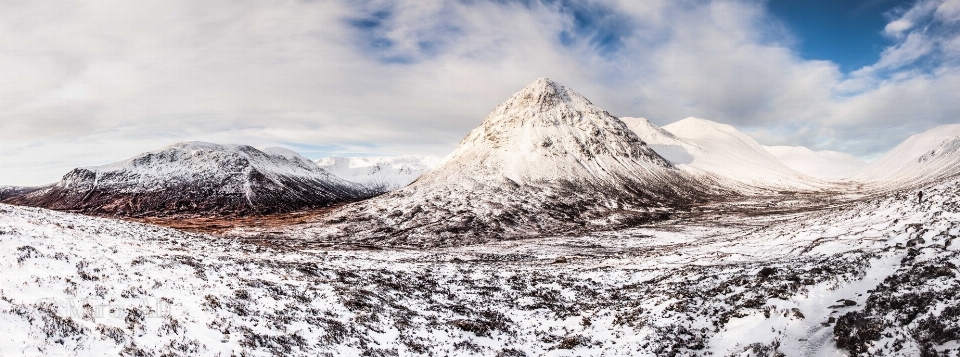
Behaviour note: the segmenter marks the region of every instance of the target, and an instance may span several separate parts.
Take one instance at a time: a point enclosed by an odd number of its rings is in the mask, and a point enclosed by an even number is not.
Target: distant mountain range
[[[441,162],[442,158],[434,156],[406,156],[384,157],[338,157],[334,156],[316,160],[317,164],[326,171],[342,179],[363,185],[377,191],[385,192],[395,190],[410,184],[423,174],[434,168]]]
[[[824,151],[817,152],[801,147],[763,146],[732,126],[690,117],[660,128],[643,118],[616,118],[565,86],[542,77],[505,101],[481,122],[446,159],[427,156],[370,157],[330,157],[312,161],[288,149],[189,142],[174,145],[113,164],[72,170],[58,182],[44,187],[0,187],[1,202],[85,213],[134,217],[259,215],[322,208],[353,202],[312,223],[288,228],[305,232],[319,240],[370,242],[400,245],[456,245],[492,239],[505,239],[620,227],[656,220],[699,204],[738,196],[787,192],[813,192],[835,188],[838,181],[858,182],[882,189],[935,180],[960,173],[960,125],[945,125],[911,137],[869,165],[848,154]]]

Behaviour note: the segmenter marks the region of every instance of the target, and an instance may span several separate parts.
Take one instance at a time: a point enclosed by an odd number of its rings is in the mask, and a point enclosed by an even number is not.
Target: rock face
[[[933,181],[942,178],[960,174],[960,123],[940,126],[919,134],[913,135],[880,157],[869,163],[854,179],[862,181],[875,182],[883,184],[908,185]]]
[[[823,187],[824,183],[796,171],[786,166],[753,139],[732,126],[698,118],[690,117],[660,128],[643,118],[623,118],[624,122],[655,151],[681,169],[693,176],[702,177],[712,177],[726,187],[743,192],[795,190],[799,191],[816,190]]]
[[[469,244],[487,240],[527,237],[578,231],[585,229],[607,229],[656,219],[695,200],[706,200],[710,193],[719,193],[691,179],[651,149],[620,120],[594,105],[584,97],[544,77],[526,87],[499,106],[461,142],[457,149],[438,167],[407,187],[373,199],[344,207],[321,223],[290,228],[300,234],[320,240],[361,242],[388,245],[433,246]]]
[[[401,188],[413,182],[423,174],[433,169],[441,162],[441,158],[433,156],[397,156],[393,157],[328,157],[316,160],[317,164],[326,171],[338,177],[364,186],[379,192],[387,192]]]
[[[3,202],[15,204],[86,213],[138,217],[181,215],[241,215],[274,213],[322,207],[341,202],[358,200],[365,197],[365,192],[357,186],[330,175],[311,161],[290,150],[275,148],[259,150],[249,146],[224,145],[196,142],[174,144],[158,151],[145,153],[128,160],[104,166],[77,168],[66,174],[60,182],[35,191],[7,198]]]

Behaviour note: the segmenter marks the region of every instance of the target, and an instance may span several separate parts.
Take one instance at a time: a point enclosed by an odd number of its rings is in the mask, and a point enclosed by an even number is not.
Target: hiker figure
[[[924,192],[920,191],[918,193],[918,203],[922,203],[923,193]]]

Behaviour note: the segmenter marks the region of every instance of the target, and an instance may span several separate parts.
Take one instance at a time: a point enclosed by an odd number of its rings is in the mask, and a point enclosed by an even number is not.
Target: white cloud
[[[914,32],[904,35],[904,39],[901,42],[894,46],[889,47],[882,52],[880,60],[875,64],[867,68],[872,71],[890,69],[895,69],[911,63],[920,58],[930,54],[935,48],[936,44],[932,42],[921,32]]]
[[[906,19],[898,19],[887,24],[884,29],[885,33],[891,36],[897,37],[901,37],[905,31],[911,29],[914,25],[910,20]]]
[[[947,0],[938,6],[935,13],[939,20],[947,23],[951,23],[960,22],[960,0]]]
[[[92,1],[44,3],[0,0],[0,145],[0,184],[34,184],[53,181],[74,166],[104,163],[184,140],[291,146],[314,157],[328,153],[445,154],[499,102],[534,79],[545,75],[571,86],[616,115],[645,116],[662,125],[692,115],[729,123],[753,132],[769,143],[807,145],[868,155],[891,146],[907,134],[958,118],[950,93],[955,93],[960,79],[949,61],[919,71],[914,64],[924,58],[958,52],[957,38],[946,31],[929,31],[929,21],[954,21],[956,1],[922,1],[891,19],[887,32],[894,42],[877,64],[847,76],[833,63],[801,59],[793,48],[794,38],[760,3],[736,1],[605,1],[557,3],[430,1]]]
[[[919,25],[927,22],[929,17],[945,0],[919,0],[906,9],[898,8],[891,14],[892,20],[884,27],[884,33],[895,38],[902,38],[905,33],[910,30],[915,30]]]

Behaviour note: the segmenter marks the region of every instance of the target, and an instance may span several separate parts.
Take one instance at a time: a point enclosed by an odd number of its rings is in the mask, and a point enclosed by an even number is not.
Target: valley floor
[[[623,356],[702,355],[723,356],[960,355],[960,281],[957,277],[960,254],[960,203],[956,179],[924,187],[924,202],[918,202],[914,191],[862,197],[843,196],[810,204],[811,200],[763,201],[717,205],[653,225],[579,236],[500,242],[465,247],[419,250],[342,248],[290,249],[148,225],[0,204],[0,355],[119,355],[376,356]]]

